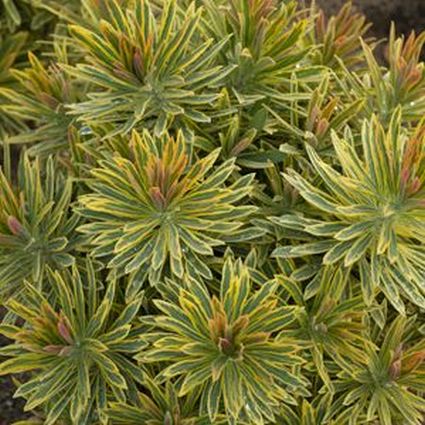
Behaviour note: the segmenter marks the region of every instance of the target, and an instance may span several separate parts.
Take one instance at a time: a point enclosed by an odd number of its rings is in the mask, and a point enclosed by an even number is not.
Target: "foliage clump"
[[[18,424],[105,425],[207,425],[211,424],[272,425],[422,425],[425,415],[425,66],[420,60],[425,33],[398,37],[393,25],[388,40],[384,64],[375,50],[380,43],[368,36],[369,24],[349,3],[333,18],[289,0],[72,0],[1,0],[0,5],[0,141],[2,151],[0,177],[0,303],[4,311],[0,331],[10,342],[0,349],[0,375],[16,374],[16,397],[23,397],[33,417]]]

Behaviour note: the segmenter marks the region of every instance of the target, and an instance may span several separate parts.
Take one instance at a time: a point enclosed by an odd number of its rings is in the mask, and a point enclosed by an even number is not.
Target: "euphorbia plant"
[[[3,316],[0,331],[9,341],[0,349],[0,374],[15,374],[16,397],[23,397],[32,416],[18,425],[201,425],[218,424],[249,425],[421,425],[425,418],[425,191],[424,65],[420,59],[425,33],[398,37],[393,25],[384,64],[373,51],[378,43],[369,36],[367,20],[349,4],[332,18],[313,7],[305,11],[296,0],[72,0],[4,0],[0,2],[0,133],[2,168],[0,174],[0,300]]]
[[[18,169],[18,176],[15,184],[8,179],[4,173],[0,171],[0,250],[1,254],[0,265],[0,292],[3,298],[20,291],[25,280],[30,280],[37,286],[42,284],[45,277],[46,267],[50,266],[57,270],[68,267],[75,262],[74,249],[82,243],[81,238],[74,230],[81,219],[69,209],[73,191],[71,180],[56,167],[55,160],[51,157],[44,162],[42,171],[40,160],[30,161],[27,155],[24,155]]]
[[[265,282],[258,291],[252,292],[249,271],[239,262],[226,261],[222,271],[219,294],[212,297],[208,294],[207,288],[200,282],[189,278],[179,290],[177,300],[157,300],[156,305],[163,314],[152,319],[155,326],[165,331],[154,343],[152,349],[139,356],[141,361],[157,362],[166,360],[172,364],[161,371],[158,377],[181,377],[177,380],[180,396],[199,390],[202,398],[201,411],[206,411],[213,423],[219,413],[222,403],[229,418],[235,420],[246,418],[251,421],[263,422],[264,418],[274,419],[273,406],[278,406],[280,402],[293,400],[286,390],[289,386],[303,394],[310,394],[303,388],[308,383],[294,372],[294,368],[302,363],[302,358],[297,355],[300,348],[296,341],[286,336],[284,330],[296,317],[297,306],[280,306],[274,294],[278,286],[276,282]]]
[[[136,382],[144,382],[143,369],[135,366],[128,358],[128,354],[137,352],[145,345],[139,334],[140,327],[132,324],[141,304],[141,299],[135,300],[118,311],[114,311],[114,307],[118,302],[116,292],[117,282],[113,279],[102,292],[92,263],[88,261],[81,273],[76,265],[72,268],[72,272],[51,272],[49,281],[52,290],[51,301],[41,294],[30,284],[26,285],[26,293],[20,297],[20,301],[10,300],[6,306],[26,323],[23,329],[15,325],[2,325],[1,332],[6,336],[15,340],[15,344],[4,348],[2,354],[13,357],[1,364],[0,374],[38,370],[32,379],[19,387],[17,394],[27,399],[26,409],[31,409],[41,406],[46,408],[46,424],[54,424],[62,415],[69,416],[73,423],[86,423],[99,416],[111,396],[117,400],[124,401],[135,390]]]
[[[339,173],[323,161],[311,147],[306,148],[312,165],[324,183],[326,191],[315,187],[298,173],[290,169],[285,177],[300,193],[305,200],[316,208],[313,213],[316,217],[319,210],[325,213],[326,220],[286,215],[275,220],[279,224],[290,227],[296,223],[309,235],[325,239],[305,245],[278,247],[273,254],[279,256],[290,256],[305,255],[309,252],[317,254],[324,252],[323,264],[343,263],[344,267],[351,267],[358,262],[363,292],[367,301],[374,296],[376,286],[380,286],[396,309],[403,312],[403,304],[400,300],[400,291],[414,303],[425,309],[425,294],[423,283],[425,270],[423,261],[425,237],[424,181],[425,157],[425,129],[422,123],[408,132],[401,127],[400,109],[394,113],[387,133],[373,116],[370,122],[364,121],[361,134],[363,154],[361,158],[356,152],[354,139],[347,132],[347,141],[333,134],[334,149],[343,173]]]

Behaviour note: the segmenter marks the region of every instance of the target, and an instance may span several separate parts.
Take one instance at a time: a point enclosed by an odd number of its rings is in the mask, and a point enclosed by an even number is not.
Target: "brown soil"
[[[26,416],[23,414],[24,400],[20,399],[13,399],[13,395],[16,389],[10,378],[11,377],[0,377],[0,425],[9,425],[16,421],[21,420]]]
[[[352,4],[356,6],[358,10],[362,11],[373,24],[372,32],[378,37],[383,37],[387,36],[392,20],[396,23],[397,32],[407,34],[413,29],[417,32],[425,31],[425,0],[352,0]],[[316,3],[328,13],[335,13],[340,7],[346,3],[346,0],[316,0]]]
[[[23,412],[23,408],[25,403],[23,399],[14,399],[13,395],[16,390],[11,378],[8,376],[5,377],[1,376],[0,379],[0,425],[9,425],[16,421],[24,419],[26,416]],[[11,342],[0,335],[0,347],[6,345]],[[3,317],[4,313],[4,309],[0,307],[0,322]]]

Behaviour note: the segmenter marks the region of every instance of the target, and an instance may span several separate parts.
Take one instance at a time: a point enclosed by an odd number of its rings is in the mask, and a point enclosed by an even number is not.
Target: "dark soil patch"
[[[18,420],[22,420],[28,416],[23,413],[23,409],[25,402],[23,399],[14,399],[12,395],[16,392],[16,388],[12,381],[11,377],[7,376],[5,377],[0,377],[0,425],[9,425]],[[0,347],[7,345],[11,341],[0,335]],[[0,321],[2,320],[4,313],[4,309],[0,307]]]
[[[9,425],[16,421],[21,420],[26,416],[23,413],[23,409],[25,402],[21,399],[13,399],[13,395],[16,389],[10,377],[0,377],[0,425]]]
[[[369,21],[373,23],[372,32],[376,37],[387,37],[392,21],[395,22],[397,33],[402,34],[409,34],[413,29],[417,33],[425,30],[425,0],[352,0],[352,4],[360,11],[365,14]],[[327,14],[332,14],[338,11],[346,2],[346,0],[316,0],[316,4],[320,6]]]

